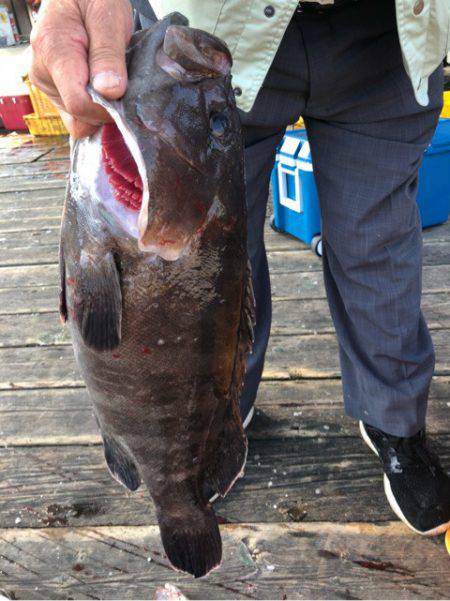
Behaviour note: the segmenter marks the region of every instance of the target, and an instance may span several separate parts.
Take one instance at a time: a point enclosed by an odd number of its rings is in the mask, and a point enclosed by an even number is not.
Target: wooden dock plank
[[[49,175],[47,174],[36,175],[31,178],[26,176],[19,176],[16,178],[6,178],[0,179],[0,192],[30,191],[39,190],[45,190],[65,187],[67,179],[67,172],[61,172],[63,173]]]
[[[42,160],[29,164],[0,165],[0,180],[11,178],[15,178],[16,182],[18,177],[22,177],[31,179],[37,176],[46,176],[50,179],[62,173],[67,175],[68,174],[70,162],[67,158],[63,158],[52,161],[45,161],[44,157]]]
[[[279,300],[312,299],[325,298],[325,291],[321,272],[304,272],[294,274],[290,273],[286,274],[277,274],[277,277],[272,278],[272,296],[273,300]],[[450,266],[442,265],[444,266],[432,265],[423,267],[423,284],[424,294],[447,292],[450,290]],[[0,280],[1,278],[1,269],[0,271]]]
[[[19,207],[23,208],[27,207],[39,209],[43,211],[49,206],[58,206],[62,209],[64,199],[65,191],[62,187],[56,189],[28,192],[19,191],[8,193],[4,192],[0,194],[0,210],[4,211],[12,208]]]
[[[33,218],[34,217],[40,217],[45,219],[58,217],[61,218],[61,213],[62,211],[61,206],[48,206],[44,208],[40,207],[22,207],[19,201],[15,205],[8,208],[0,209],[0,223],[10,220],[14,221]],[[21,242],[23,242],[23,238],[19,235],[12,233],[9,237],[12,243],[15,237],[18,243],[17,246],[21,248]],[[4,234],[4,238],[8,236],[8,234]],[[14,246],[10,242],[8,246]]]
[[[278,274],[272,278],[272,290],[274,300],[314,299],[325,298],[325,292],[323,283],[322,272],[305,272]],[[31,286],[41,286],[58,285],[58,268],[56,262],[52,260],[51,264],[37,265],[0,265],[0,289],[11,288],[25,288]],[[424,266],[423,273],[423,286],[425,294],[446,292],[450,291],[450,265],[438,266]],[[45,235],[41,240],[44,245],[46,243]],[[20,257],[14,257],[15,262],[20,261]]]
[[[0,389],[48,387],[49,388],[78,386],[82,384],[82,380],[76,369],[71,346],[67,345],[60,345],[0,348]],[[325,334],[321,335],[312,335],[272,336],[269,345],[263,377],[269,379],[339,378],[340,374],[337,343],[334,335]],[[450,375],[450,336],[448,330],[438,330],[433,333],[433,340],[436,351],[435,375]]]
[[[68,159],[69,145],[68,138],[53,139],[51,140],[30,141],[30,143],[19,146],[12,147],[11,145],[7,146],[2,143],[0,150],[0,166],[4,167],[9,166],[14,166],[24,164],[30,164],[39,161],[66,160]]]
[[[28,265],[11,267],[9,266],[0,267],[0,289],[15,289],[16,296],[20,294],[24,288],[30,287],[55,285],[59,285],[58,276],[58,267],[55,262],[49,265],[29,266]]]
[[[53,254],[44,257],[44,262],[52,262],[56,263],[58,260],[59,231],[57,227],[42,229],[31,229],[26,233],[22,231],[13,233],[7,232],[0,234],[0,242],[2,249],[10,251],[16,251],[19,256],[27,248],[32,247],[37,255],[41,252],[47,252],[45,247],[51,247],[53,250]],[[2,254],[0,265],[5,265],[3,254]],[[22,259],[22,263],[26,265],[27,261]]]
[[[244,479],[238,481],[229,495],[225,499],[214,504],[216,512],[231,522],[252,523],[256,522],[311,521],[329,520],[342,523],[352,521],[381,522],[395,518],[384,497],[381,468],[378,460],[358,436],[331,436],[324,431],[324,436],[280,439],[251,439]],[[154,508],[145,486],[133,493],[126,490],[113,479],[107,471],[101,446],[57,445],[2,448],[0,452],[0,527],[14,527],[18,518],[20,527],[41,528],[50,524],[55,526],[114,525],[142,525],[156,523]],[[444,467],[450,467],[450,434],[434,436],[435,447],[439,450]],[[358,434],[357,425],[353,424],[354,434]]]
[[[0,268],[0,313],[9,313],[54,311],[58,304],[59,287],[58,282],[58,270],[56,265],[44,266],[12,266]],[[279,276],[273,279],[272,289],[275,311],[277,311],[276,301],[305,301],[304,306],[312,310],[315,306],[306,303],[325,300],[325,291],[323,285],[322,278],[310,273],[299,274],[294,278],[290,276]],[[430,267],[424,269],[424,308],[428,303],[425,296],[439,294],[448,294],[450,290],[450,268]],[[436,315],[442,315],[440,307],[433,307],[432,312]],[[313,319],[313,315],[308,317],[303,314],[297,321]],[[325,305],[322,303],[322,311],[325,316]],[[274,321],[274,328],[278,327],[278,323]],[[431,309],[432,300],[428,302]]]
[[[35,137],[29,134],[13,134],[10,135],[0,136],[0,150],[6,152],[11,152],[13,151],[19,153],[25,149],[26,150],[30,148],[43,148],[50,149],[56,146],[67,146],[68,140],[68,136],[59,136]]]
[[[56,262],[58,257],[59,231],[59,226],[61,218],[61,207],[51,204],[43,209],[39,207],[22,207],[18,201],[15,205],[7,209],[0,209],[0,241],[3,250],[0,265],[16,264],[18,255],[22,255],[20,259],[22,264],[29,262],[35,264],[52,261]],[[279,274],[296,274],[300,272],[322,272],[322,260],[307,249],[296,250],[269,250],[268,257],[272,276]],[[450,265],[450,252],[448,243],[442,242],[436,243],[424,244],[424,266]],[[26,243],[30,237],[30,233],[35,252],[34,256],[27,253],[28,249]],[[46,242],[39,247],[35,241]]]
[[[75,599],[144,599],[155,598],[156,589],[170,582],[190,599],[447,599],[450,582],[450,574],[443,546],[429,539],[416,537],[400,524],[371,525],[356,523],[344,525],[326,522],[314,524],[255,524],[251,526],[228,524],[221,527],[224,544],[224,560],[222,566],[205,578],[196,580],[188,576],[175,573],[169,568],[160,543],[157,527],[95,528],[28,530],[1,530],[2,548],[0,586],[11,598],[50,599],[70,598]]]
[[[67,329],[61,325],[58,311],[54,309],[58,306],[59,288],[55,285],[42,301],[42,305],[30,305],[28,298],[23,308],[21,303],[22,293],[16,295],[16,299],[12,298],[10,303],[0,305],[0,347],[51,344],[59,344],[70,340]],[[273,317],[272,336],[280,336],[326,334],[334,334],[334,329],[329,312],[328,304],[325,299],[309,300],[279,301],[273,302]],[[450,328],[450,299],[448,294],[444,293],[424,296],[422,306],[431,331]],[[2,296],[0,289],[0,304]]]
[[[0,314],[0,348],[15,346],[66,344],[70,343],[70,334],[68,328],[62,326],[58,312],[52,312],[50,313],[6,314]]]
[[[268,224],[265,230],[265,243],[267,248],[274,251],[293,250],[306,250],[311,253],[310,246],[306,244],[290,235],[274,231]],[[423,236],[424,244],[445,242],[443,243],[448,243],[450,236],[450,221],[447,221],[446,223],[431,227],[423,230]]]
[[[264,372],[264,377],[269,379],[330,378],[340,377],[340,373],[337,342],[334,334],[324,334],[319,336],[313,335],[272,336],[270,341],[266,358],[266,366]],[[450,336],[448,330],[438,330],[433,333],[433,340],[436,352],[436,375],[445,375],[450,374]]]
[[[55,161],[63,159],[67,159],[69,155],[69,141],[67,137],[65,142],[59,145],[55,145],[55,147],[51,150],[49,154],[44,156],[39,157],[38,161],[39,160],[41,161],[45,159],[45,161]]]
[[[70,388],[14,390],[2,390],[0,408],[0,435],[2,445],[11,446],[99,444],[101,440],[93,415],[91,403],[86,390],[81,388]],[[355,436],[355,425],[353,421],[345,418],[340,380],[263,381],[260,386],[256,407],[256,413],[249,431],[249,438],[263,440],[331,436]],[[434,377],[431,386],[427,424],[429,433],[447,434],[450,414],[450,377]]]
[[[0,288],[0,313],[5,314],[11,314],[48,311],[53,311],[58,305],[58,300],[59,288],[57,285],[49,286],[31,286],[19,289],[15,288]]]
[[[25,347],[0,349],[0,390],[20,388],[53,388],[79,386],[83,384],[81,377],[76,369],[71,346]]]
[[[46,230],[52,227],[59,227],[61,222],[61,214],[46,216],[42,214],[31,217],[27,217],[17,218],[11,217],[4,219],[0,218],[0,234],[6,232],[27,232],[36,229],[42,229]]]
[[[0,149],[0,166],[27,164],[31,163],[51,154],[52,148],[35,146],[27,148]]]

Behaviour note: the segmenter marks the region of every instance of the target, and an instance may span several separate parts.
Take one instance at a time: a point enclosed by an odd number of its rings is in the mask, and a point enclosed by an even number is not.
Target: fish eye
[[[210,117],[210,126],[212,134],[216,137],[220,137],[224,135],[228,125],[228,118],[222,113],[213,113]]]

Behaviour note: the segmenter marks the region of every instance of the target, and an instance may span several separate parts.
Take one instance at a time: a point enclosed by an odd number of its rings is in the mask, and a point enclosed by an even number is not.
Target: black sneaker
[[[446,474],[441,466],[438,458],[428,446],[424,429],[412,437],[394,437],[360,421],[360,430],[364,441],[379,458],[382,464],[384,472],[384,490],[391,507],[397,516],[410,528],[418,534],[432,536],[445,532],[450,526],[450,477]]]

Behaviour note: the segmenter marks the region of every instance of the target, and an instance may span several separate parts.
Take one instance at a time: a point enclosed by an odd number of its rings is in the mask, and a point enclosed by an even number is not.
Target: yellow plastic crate
[[[444,106],[442,111],[441,116],[445,118],[450,118],[450,91],[446,91],[445,93],[444,91]]]
[[[37,136],[51,136],[68,135],[68,132],[65,127],[62,120],[59,115],[49,115],[41,117],[33,113],[23,117],[31,134]]]
[[[45,117],[49,115],[55,115],[59,116],[58,110],[50,100],[45,93],[44,93],[32,83],[31,84],[28,75],[23,78],[28,87],[30,96],[34,111],[37,115],[41,117]]]

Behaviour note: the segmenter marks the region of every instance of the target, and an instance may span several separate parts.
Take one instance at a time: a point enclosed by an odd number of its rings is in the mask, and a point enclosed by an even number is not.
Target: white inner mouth
[[[110,214],[116,218],[128,234],[132,235],[135,239],[140,239],[140,232],[144,232],[147,226],[149,194],[147,174],[144,160],[136,139],[133,133],[127,125],[123,115],[123,108],[121,102],[109,102],[96,93],[93,89],[89,88],[89,92],[94,101],[104,107],[114,120],[136,164],[143,185],[142,202],[139,212],[128,209],[114,198],[108,178],[103,166],[101,136],[101,130],[95,134],[95,137],[91,138],[88,152],[92,154],[89,158],[88,164],[92,170],[91,177],[92,190],[95,191],[95,195],[102,203]]]
[[[98,212],[110,221],[109,217],[112,216],[117,225],[127,234],[134,238],[139,239],[138,216],[138,212],[131,210],[118,201],[113,194],[109,180],[103,165],[102,146],[101,138],[102,134],[102,129],[88,139],[82,140],[79,142],[77,159],[79,167],[83,169],[83,182],[89,191],[90,197],[98,206]]]

